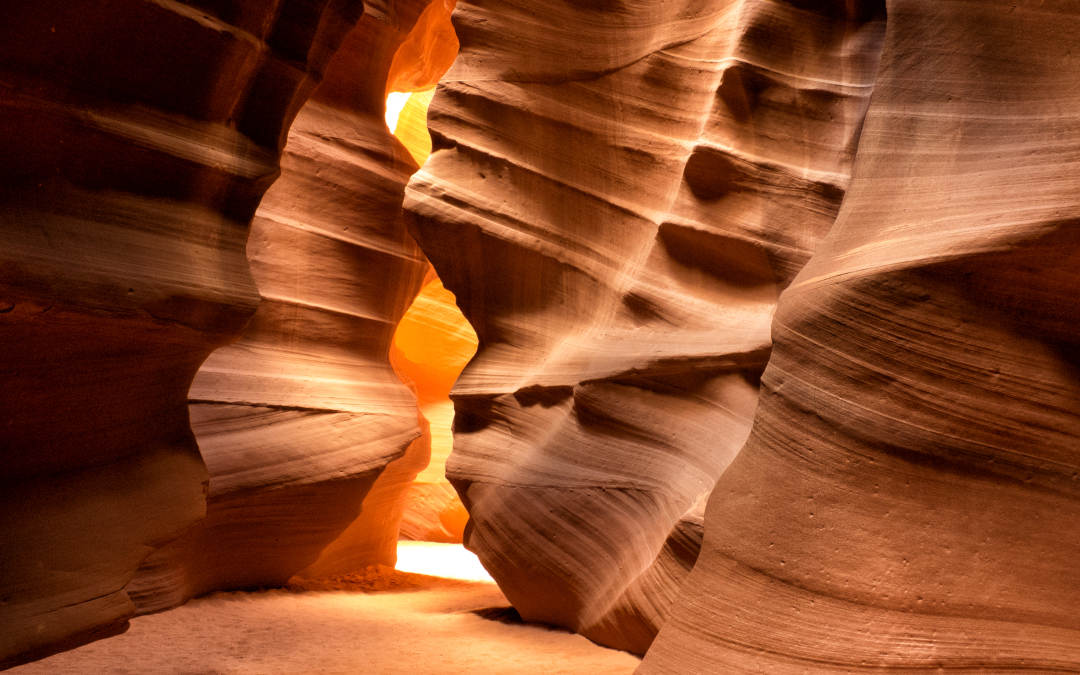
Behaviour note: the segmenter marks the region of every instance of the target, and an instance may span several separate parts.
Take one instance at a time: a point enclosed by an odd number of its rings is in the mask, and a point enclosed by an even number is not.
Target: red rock
[[[162,610],[208,590],[278,584],[290,576],[340,575],[390,559],[405,505],[408,536],[451,539],[460,531],[525,618],[565,625],[597,641],[646,655],[639,673],[832,673],[872,670],[1080,671],[1077,464],[1080,428],[1077,196],[1080,10],[1064,0],[844,2],[667,0],[463,2],[453,17],[463,52],[431,103],[432,138],[421,127],[434,79],[455,51],[447,1],[333,0],[151,2],[18,0],[0,5],[0,513],[0,669],[123,630],[132,612]],[[446,413],[450,370],[436,358],[409,377],[424,413],[390,367],[391,338],[427,267],[397,216],[405,180],[433,152],[407,193],[407,225],[476,330],[481,348],[451,395],[458,415],[448,470],[461,502],[440,482],[408,486],[423,465],[450,447],[427,423]],[[384,95],[414,90],[394,140],[382,124]],[[400,349],[399,373],[425,360]],[[288,138],[281,179],[263,199]]]
[[[18,0],[0,6],[0,221],[0,341],[0,428],[3,434],[2,603],[0,607],[0,665],[9,665],[123,630],[133,608],[123,589],[143,558],[203,516],[206,473],[188,423],[186,393],[196,371],[209,352],[237,337],[259,302],[243,251],[247,227],[260,197],[275,176],[284,130],[318,81],[326,61],[361,14],[362,2],[293,0],[272,4],[236,1],[195,6],[169,2]]]

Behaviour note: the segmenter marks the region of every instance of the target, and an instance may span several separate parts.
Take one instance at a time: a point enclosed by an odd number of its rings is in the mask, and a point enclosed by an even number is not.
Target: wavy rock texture
[[[834,228],[780,302],[774,326],[775,345],[752,435],[708,501],[706,542],[673,618],[665,626],[638,673],[848,673],[856,671],[1049,673],[1080,671],[1080,482],[1080,306],[1075,293],[1079,279],[1080,89],[1075,55],[1080,54],[1080,8],[1073,2],[890,1],[881,69],[847,198]]]
[[[319,575],[350,572],[375,564],[394,565],[399,523],[409,483],[427,461],[422,448],[407,448],[420,435],[415,398],[394,374],[388,355],[395,327],[417,293],[429,266],[399,217],[404,185],[417,167],[407,149],[391,135],[382,116],[391,71],[423,71],[426,66],[394,58],[414,27],[431,32],[421,17],[430,15],[422,1],[371,6],[327,68],[325,80],[292,124],[282,162],[282,175],[264,197],[253,222],[246,252],[263,301],[240,341],[215,352],[199,370],[190,392],[192,425],[210,474],[206,519],[177,541],[149,557],[128,589],[140,612],[159,611],[214,590],[282,585],[294,574]]]
[[[238,337],[259,299],[243,252],[248,224],[265,189],[274,179],[285,130],[318,81],[327,60],[359,18],[363,5],[357,0],[212,1],[188,3],[133,0],[13,0],[0,5],[0,313],[0,427],[3,431],[0,542],[0,668],[122,631],[135,608],[123,589],[143,559],[203,516],[206,472],[189,425],[186,394],[197,369],[210,351]]]
[[[452,430],[454,407],[449,395],[453,384],[476,351],[477,341],[475,332],[458,309],[453,294],[446,290],[432,269],[425,280],[425,285],[397,327],[391,349],[391,359],[398,374],[416,393],[419,412],[424,421],[425,433],[420,442],[425,444],[429,461],[410,486],[400,534],[401,539],[461,544],[468,515],[459,497],[445,477],[446,461],[453,448]]]
[[[884,31],[880,8],[757,1],[658,3],[558,3],[542,14],[525,2],[460,3],[455,18],[463,51],[433,100],[429,118],[436,150],[406,192],[409,227],[478,334],[481,348],[455,387],[455,448],[446,470],[471,514],[466,540],[524,618],[567,626],[605,644],[643,654],[670,609],[668,603],[693,563],[697,505],[744,444],[756,404],[758,379],[770,353],[769,327],[777,298],[832,224],[846,186]]]

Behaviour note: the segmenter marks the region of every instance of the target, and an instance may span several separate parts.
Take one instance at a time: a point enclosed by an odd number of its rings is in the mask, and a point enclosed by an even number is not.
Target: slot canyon
[[[0,670],[40,674],[575,673],[836,675],[840,673],[1080,674],[1080,3],[1070,0],[298,0],[2,0],[0,17]],[[399,571],[398,552],[458,544],[472,552],[494,583]],[[229,609],[250,615],[285,662],[226,663]],[[182,622],[182,649],[205,652],[203,665],[122,651],[122,639]],[[73,669],[83,649],[100,649],[102,664]]]

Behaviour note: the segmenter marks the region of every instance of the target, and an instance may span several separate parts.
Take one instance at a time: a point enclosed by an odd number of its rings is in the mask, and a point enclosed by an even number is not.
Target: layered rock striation
[[[465,538],[524,618],[567,626],[605,644],[643,654],[670,610],[670,601],[695,561],[701,534],[701,501],[745,442],[756,405],[758,380],[770,354],[770,325],[777,298],[831,226],[842,199],[873,82],[884,28],[882,7],[773,2],[561,4],[542,14],[524,2],[460,3],[454,17],[463,51],[436,93],[429,116],[435,152],[410,184],[405,201],[409,227],[479,336],[479,351],[455,387],[455,448],[446,470],[472,516]]]
[[[319,80],[326,62],[362,15],[360,0],[283,0],[279,2],[11,1],[0,6],[0,327],[0,421],[3,469],[0,488],[0,668],[124,630],[134,607],[123,589],[143,559],[203,516],[207,474],[188,421],[187,390],[199,366],[212,350],[238,337],[260,300],[245,258],[246,230],[261,196],[274,179],[286,128]]]
[[[448,10],[440,0],[434,6],[422,1],[371,4],[328,67],[322,84],[294,120],[282,160],[281,176],[262,200],[253,222],[246,252],[263,301],[240,340],[211,354],[196,376],[189,395],[192,426],[210,474],[206,518],[180,539],[148,557],[128,590],[141,612],[159,611],[214,590],[283,585],[292,575],[314,576],[351,572],[373,564],[394,565],[399,523],[410,481],[427,464],[426,448],[412,442],[421,435],[415,397],[395,374],[388,357],[397,324],[419,290],[429,264],[405,230],[400,213],[405,182],[418,167],[411,152],[388,131],[383,115],[387,89],[411,88],[446,69],[409,45],[430,36]]]
[[[1080,53],[1080,9],[1071,2],[891,1],[888,6],[888,27],[879,74],[848,193],[835,226],[780,301],[773,329],[775,342],[752,434],[713,492],[707,508],[704,549],[669,620],[638,673],[757,672],[815,674],[876,670],[915,672],[1076,672],[1080,667],[1080,549],[1080,369],[1076,283],[1080,252],[1077,166],[1080,162],[1080,87],[1074,55]]]
[[[1079,671],[1080,397],[1079,272],[1080,9],[1066,0],[881,0],[707,0],[529,3],[519,0],[464,1],[454,16],[463,51],[431,104],[432,141],[421,128],[432,84],[456,51],[448,1],[13,1],[0,5],[0,538],[0,669],[124,630],[127,618],[212,590],[272,584],[390,562],[409,483],[434,454],[410,529],[425,538],[457,537],[464,516],[435,474],[450,443],[431,422],[450,417],[445,395],[464,356],[464,325],[442,320],[451,292],[476,331],[480,347],[452,394],[457,419],[447,473],[472,518],[462,534],[525,618],[567,626],[605,644],[647,654],[638,672],[832,674],[871,670],[1062,673]],[[429,270],[406,225],[441,276],[411,338],[395,328]],[[396,142],[382,123],[389,90],[417,92],[403,110]],[[423,353],[436,333],[456,339],[455,363]],[[431,160],[408,187],[406,222],[397,217],[406,180],[431,152]],[[288,137],[281,181],[264,197]]]

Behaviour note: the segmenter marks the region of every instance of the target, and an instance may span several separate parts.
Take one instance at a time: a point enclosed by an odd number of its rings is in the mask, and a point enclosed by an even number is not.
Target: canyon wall
[[[398,521],[411,498],[410,536],[465,538],[524,618],[564,625],[602,643],[645,654],[639,673],[848,673],[858,669],[1067,672],[1079,671],[1080,394],[1079,307],[1080,10],[1068,0],[835,0],[704,0],[528,3],[523,0],[463,1],[453,15],[463,51],[430,104],[431,140],[421,128],[431,86],[456,53],[448,1],[17,1],[0,4],[0,540],[0,669],[122,631],[133,612],[162,610],[208,590],[267,585],[392,561]],[[451,292],[475,329],[480,348],[451,394],[457,417],[447,473],[472,518],[468,524],[436,472],[449,440],[427,422],[448,417],[447,388],[466,357],[464,326],[440,319]],[[429,313],[415,322],[451,338],[457,359],[421,363],[427,332],[390,344],[396,325],[424,282]],[[395,141],[382,122],[387,91],[419,91],[404,109]],[[423,489],[407,486],[434,453]]]
[[[408,41],[429,38],[433,26],[448,25],[449,11],[442,1],[368,4],[365,14],[326,69],[324,80],[292,124],[281,164],[281,178],[266,192],[253,221],[246,252],[263,301],[240,340],[211,354],[196,375],[189,394],[192,426],[210,474],[206,517],[180,539],[150,555],[127,590],[141,613],[166,609],[213,590],[281,586],[293,575],[313,576],[352,572],[373,564],[394,565],[400,520],[410,482],[427,463],[427,445],[413,442],[421,435],[416,398],[394,373],[389,356],[394,329],[416,295],[430,266],[401,223],[401,204],[405,183],[418,166],[409,150],[391,134],[383,117],[387,90],[432,85],[450,62],[430,64],[430,54],[408,50]]]
[[[673,612],[638,673],[849,673],[854,671],[1050,673],[1080,671],[1080,363],[1080,302],[1076,297],[1080,264],[1080,8],[1076,3],[891,0],[880,71],[848,192],[835,226],[780,301],[773,328],[775,342],[752,434],[713,492],[706,511],[704,548]]]
[[[238,337],[260,300],[244,254],[247,226],[263,193],[275,177],[286,128],[320,78],[324,65],[363,12],[360,0],[283,0],[273,3],[232,0],[193,2],[14,0],[0,6],[0,336],[0,427],[3,431],[0,550],[0,668],[123,630],[134,608],[123,589],[143,559],[203,516],[206,471],[188,422],[187,390],[199,366],[212,350]]]
[[[524,618],[566,626],[602,643],[643,654],[670,611],[671,600],[695,561],[702,534],[703,499],[743,445],[755,410],[758,380],[770,354],[770,325],[777,298],[831,227],[846,188],[884,32],[883,6],[846,3],[719,2],[558,3],[538,13],[529,2],[460,2],[454,16],[462,53],[440,85],[429,114],[434,152],[410,184],[406,198],[407,224],[479,336],[479,351],[454,388],[455,439],[446,472],[472,516],[464,537]]]

